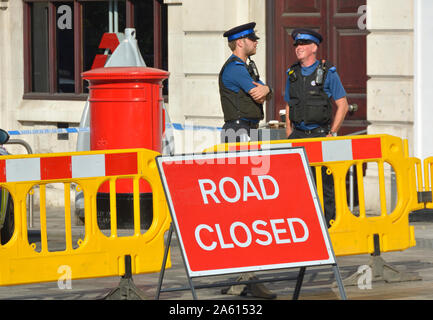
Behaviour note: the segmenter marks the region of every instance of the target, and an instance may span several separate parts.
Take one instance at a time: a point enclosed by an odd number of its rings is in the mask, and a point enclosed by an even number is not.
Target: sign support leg
[[[162,285],[164,276],[165,274],[166,263],[168,258],[168,255],[174,228],[172,223],[171,222],[167,239],[167,243],[165,249],[162,266],[161,269],[159,277],[158,285],[156,295],[154,299],[159,300]],[[192,280],[188,273],[183,254],[182,255],[184,265],[188,280],[192,295],[194,300],[197,300],[197,296],[195,290]],[[180,247],[180,242],[179,245]]]
[[[182,254],[181,254],[184,265],[185,271],[188,279],[190,290],[191,288],[191,293],[194,300],[197,300],[197,297],[195,289],[193,283],[192,278],[190,277],[186,263],[185,257],[182,251]],[[181,246],[180,241],[178,236],[179,247],[181,248]]]
[[[162,285],[165,272],[166,264],[168,257],[169,250],[171,242],[173,231],[173,226],[171,222],[170,226],[165,249],[164,254],[163,260],[159,277],[158,285],[156,294],[155,299],[158,300],[160,295]]]
[[[342,300],[347,300],[347,299],[343,283],[339,270],[338,266],[337,264],[333,264],[333,269],[336,280],[339,290],[340,296]]]
[[[300,291],[302,286],[304,276],[306,268],[307,267],[301,267],[299,271],[295,288],[293,295],[293,300],[298,300]]]

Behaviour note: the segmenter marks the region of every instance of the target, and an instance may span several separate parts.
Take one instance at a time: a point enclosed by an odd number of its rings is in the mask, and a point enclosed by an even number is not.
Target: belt
[[[225,122],[227,123],[244,124],[248,125],[249,127],[253,129],[257,129],[259,126],[259,122],[258,122],[251,120],[237,119],[239,120],[230,120]]]
[[[319,127],[312,129],[303,129],[295,127],[295,130],[303,132],[308,135],[314,133],[327,133],[331,130],[328,128]]]

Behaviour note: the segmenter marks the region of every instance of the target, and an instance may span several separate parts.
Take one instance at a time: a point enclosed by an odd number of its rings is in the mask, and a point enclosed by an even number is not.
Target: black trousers
[[[330,225],[330,221],[335,219],[336,214],[335,201],[334,180],[332,174],[330,175],[326,174],[327,168],[322,166],[322,187],[324,203],[324,213],[326,222],[329,229]],[[326,137],[327,133],[309,133],[294,129],[288,139],[302,139],[309,138]],[[316,182],[316,171],[314,167],[311,167],[313,177]]]
[[[223,143],[244,142],[253,141],[257,140],[258,131],[253,132],[253,130],[256,130],[257,126],[253,127],[250,122],[239,120],[237,121],[229,121],[225,122],[222,128],[221,133],[221,142]]]

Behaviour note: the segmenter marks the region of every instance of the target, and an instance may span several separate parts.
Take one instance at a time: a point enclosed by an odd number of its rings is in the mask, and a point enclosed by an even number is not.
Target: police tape
[[[90,132],[90,128],[88,127],[84,127],[80,128],[69,128],[49,129],[43,129],[23,130],[12,130],[8,131],[9,135],[20,135],[41,134],[47,134],[68,133],[89,132]]]
[[[12,130],[8,131],[9,135],[20,135],[43,134],[50,134],[71,133],[90,132],[90,127],[80,127],[78,128],[70,128],[48,129],[43,129],[21,130]],[[202,130],[219,131],[223,128],[219,127],[206,126],[192,125],[183,125],[179,123],[166,123],[166,129],[173,129],[181,131],[188,130]]]
[[[195,125],[183,125],[179,123],[167,123],[166,125],[166,129],[173,128],[176,130],[181,130],[179,131],[186,130],[205,130],[216,131],[220,131],[223,129],[220,127],[205,126]]]

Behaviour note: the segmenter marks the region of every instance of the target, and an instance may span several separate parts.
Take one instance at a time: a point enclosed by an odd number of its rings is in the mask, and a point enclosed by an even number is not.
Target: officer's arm
[[[289,116],[289,106],[290,105],[286,104],[286,135],[288,138],[291,134],[293,129],[292,130],[291,122]]]
[[[348,103],[345,90],[342,84],[335,67],[329,68],[329,70],[325,85],[325,92],[328,91],[334,99],[338,108],[331,126],[331,133],[337,133],[341,126],[348,111]],[[332,134],[327,135],[332,137]]]
[[[289,115],[289,110],[290,110],[288,102],[290,101],[290,93],[289,95],[290,89],[290,81],[289,76],[286,81],[285,91],[284,98],[285,102],[286,100],[286,116],[285,114],[286,120],[286,136],[289,137],[293,131]],[[287,71],[288,74],[290,71],[290,67]]]
[[[262,104],[267,98],[271,90],[269,86],[256,82],[253,81],[253,84],[256,86],[253,88],[248,92],[255,101]]]
[[[347,98],[343,97],[335,101],[337,106],[337,110],[331,127],[331,132],[333,133],[337,133],[341,126],[344,120],[349,108]],[[332,134],[328,134],[328,138],[332,136]]]

